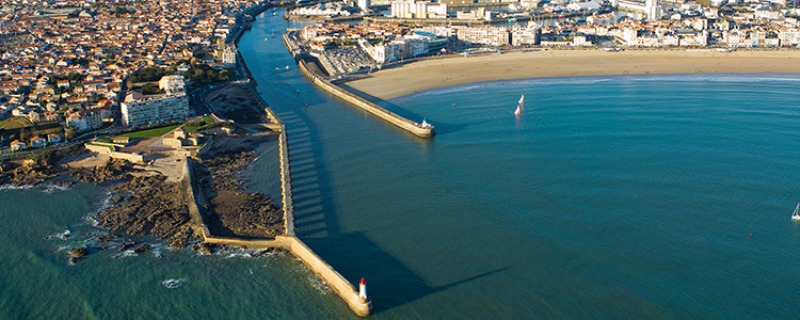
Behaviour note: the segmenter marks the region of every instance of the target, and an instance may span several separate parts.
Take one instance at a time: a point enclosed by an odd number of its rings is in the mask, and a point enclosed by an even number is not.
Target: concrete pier
[[[358,108],[368,112],[392,124],[420,137],[427,138],[433,137],[435,134],[434,126],[431,125],[425,126],[419,123],[411,121],[373,103],[366,100],[335,85],[326,79],[310,71],[301,56],[299,47],[289,38],[288,34],[284,34],[283,39],[288,49],[297,62],[301,72],[316,86]]]
[[[202,236],[203,241],[209,244],[257,249],[273,248],[286,250],[299,259],[312,271],[318,276],[344,301],[355,314],[361,317],[366,317],[374,313],[371,300],[361,300],[355,286],[334,269],[298,238],[295,236],[294,227],[293,206],[287,137],[285,131],[285,126],[278,116],[270,109],[265,107],[266,116],[272,122],[278,124],[275,129],[280,130],[279,137],[279,150],[282,202],[285,232],[283,236],[277,236],[273,239],[249,239],[215,236],[211,234],[205,222],[202,206],[197,204],[205,199],[198,198],[194,191],[195,187],[192,167],[194,162],[186,158],[184,169],[184,177],[182,184],[186,190],[186,196],[190,214],[196,233]],[[260,101],[266,106],[265,101]]]

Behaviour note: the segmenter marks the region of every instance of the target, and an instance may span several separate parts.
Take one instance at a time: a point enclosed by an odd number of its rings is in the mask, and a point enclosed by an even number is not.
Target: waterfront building
[[[370,0],[357,0],[357,6],[363,11],[367,11],[369,6],[370,6]]]
[[[599,3],[595,1],[589,1],[585,2],[573,2],[567,5],[567,9],[573,11],[595,11],[600,9],[602,5]]]
[[[658,20],[660,18],[661,14],[661,9],[659,4],[659,0],[645,0],[645,7],[646,17],[648,21]]]
[[[511,33],[510,37],[512,46],[538,45],[540,40],[541,31],[541,27],[531,22],[527,27],[515,27],[511,29]]]
[[[364,39],[359,39],[358,43],[361,48],[374,60],[378,63],[382,63],[394,61],[398,60],[400,56],[400,48],[396,42],[389,43],[373,45]]]
[[[165,92],[167,96],[185,95],[185,81],[183,77],[178,75],[163,76],[159,81],[159,88]]]
[[[215,55],[221,60],[224,67],[229,68],[236,66],[237,55],[237,51],[235,46],[229,46],[225,45],[224,49],[219,50],[215,50]]]
[[[128,95],[121,106],[122,121],[125,126],[135,126],[152,125],[167,122],[183,120],[189,115],[189,100],[187,94],[170,96],[164,95],[157,95],[143,96],[135,92]]]
[[[103,125],[102,118],[102,110],[98,109],[92,109],[90,110],[86,110],[69,113],[66,118],[66,125],[74,128],[78,132],[84,132],[98,129]]]
[[[456,31],[457,39],[461,41],[476,45],[494,46],[496,47],[509,45],[509,33],[508,29],[491,27],[487,28],[473,27],[460,27],[453,27]]]
[[[440,36],[430,32],[421,30],[417,30],[413,31],[414,35],[426,38],[427,42],[427,49],[429,53],[433,53],[438,52],[443,49],[446,49],[449,43],[449,40],[447,36]],[[447,31],[449,35],[449,28]]]
[[[399,18],[415,19],[438,18],[447,18],[447,4],[443,3],[434,3],[427,1],[405,0],[399,0],[391,2],[391,16]]]
[[[400,53],[403,58],[415,57],[428,54],[429,52],[428,38],[424,36],[418,35],[413,33],[409,35],[405,35],[399,44],[401,51]]]
[[[167,93],[156,95],[144,96],[137,92],[133,92],[127,96],[121,106],[122,122],[128,126],[135,126],[150,125],[185,119],[189,114],[189,99],[185,92],[185,82],[182,76],[164,76],[159,82],[159,88]]]

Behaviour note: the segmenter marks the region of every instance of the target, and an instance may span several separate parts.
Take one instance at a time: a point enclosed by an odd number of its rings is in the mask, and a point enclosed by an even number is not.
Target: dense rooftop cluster
[[[116,104],[125,79],[134,72],[147,66],[170,67],[186,70],[189,63],[200,62],[209,64],[222,63],[209,54],[216,43],[215,38],[223,39],[236,30],[236,21],[243,18],[242,13],[261,4],[260,0],[197,0],[185,1],[171,0],[149,1],[120,0],[100,1],[70,0],[54,1],[32,0],[4,0],[0,6],[0,95],[0,116],[42,114],[64,111],[77,111]]]

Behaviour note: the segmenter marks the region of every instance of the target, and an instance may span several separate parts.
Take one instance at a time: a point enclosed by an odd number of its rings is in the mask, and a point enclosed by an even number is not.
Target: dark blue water
[[[385,102],[386,106],[414,119],[426,118],[438,127],[434,140],[420,140],[317,90],[302,77],[277,36],[290,25],[278,17],[262,16],[242,39],[239,48],[259,84],[257,89],[287,123],[299,236],[351,282],[366,276],[378,318],[671,319],[794,319],[799,307],[800,226],[788,218],[800,198],[800,126],[799,76],[653,76],[555,79],[484,83],[430,91]],[[79,185],[69,192],[47,194],[36,190],[0,191],[2,258],[0,318],[233,318],[308,319],[353,317],[345,305],[292,257],[248,258],[227,255],[201,256],[164,249],[166,258],[147,256],[114,258],[112,253],[94,255],[74,266],[66,266],[61,241],[42,238],[70,226],[77,234],[92,232],[82,218],[102,204],[103,190]],[[274,193],[274,147],[264,146],[259,159],[246,173],[252,188]],[[518,122],[512,113],[521,94],[526,94],[526,110]],[[168,289],[160,284],[164,279],[185,279],[181,288]]]

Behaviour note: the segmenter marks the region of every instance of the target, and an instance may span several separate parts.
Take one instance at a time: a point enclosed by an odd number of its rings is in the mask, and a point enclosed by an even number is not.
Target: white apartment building
[[[98,129],[103,125],[101,111],[99,110],[87,110],[85,111],[74,112],[67,115],[66,120],[66,125],[74,128],[78,132],[83,132]]]
[[[534,24],[530,24],[528,27],[524,27],[513,28],[511,31],[511,42],[512,46],[536,45],[539,44],[541,31],[540,27]]]
[[[237,52],[235,48],[231,47],[226,47],[222,52],[222,59],[221,59],[223,63],[226,67],[231,67],[235,66],[236,62],[236,54]]]
[[[434,18],[446,18],[447,14],[447,5],[443,3],[433,3],[429,1],[403,0],[398,0],[391,3],[391,16],[399,18],[413,18],[417,19]]]
[[[477,44],[489,46],[502,46],[509,45],[509,31],[502,28],[486,28],[464,27],[454,27],[458,40],[470,43],[471,44]]]
[[[399,60],[400,56],[400,47],[396,43],[392,43],[375,45],[370,44],[367,40],[363,39],[359,39],[358,43],[361,48],[374,60],[378,63],[382,63]]]
[[[159,81],[159,89],[164,90],[168,96],[179,95],[185,95],[185,82],[183,77],[179,75],[174,75],[170,76],[166,76],[162,77]]]
[[[189,99],[186,94],[168,95],[156,95],[144,96],[134,93],[128,95],[121,106],[122,121],[124,125],[131,126],[135,126],[150,125],[173,121],[184,120],[189,114]]]

